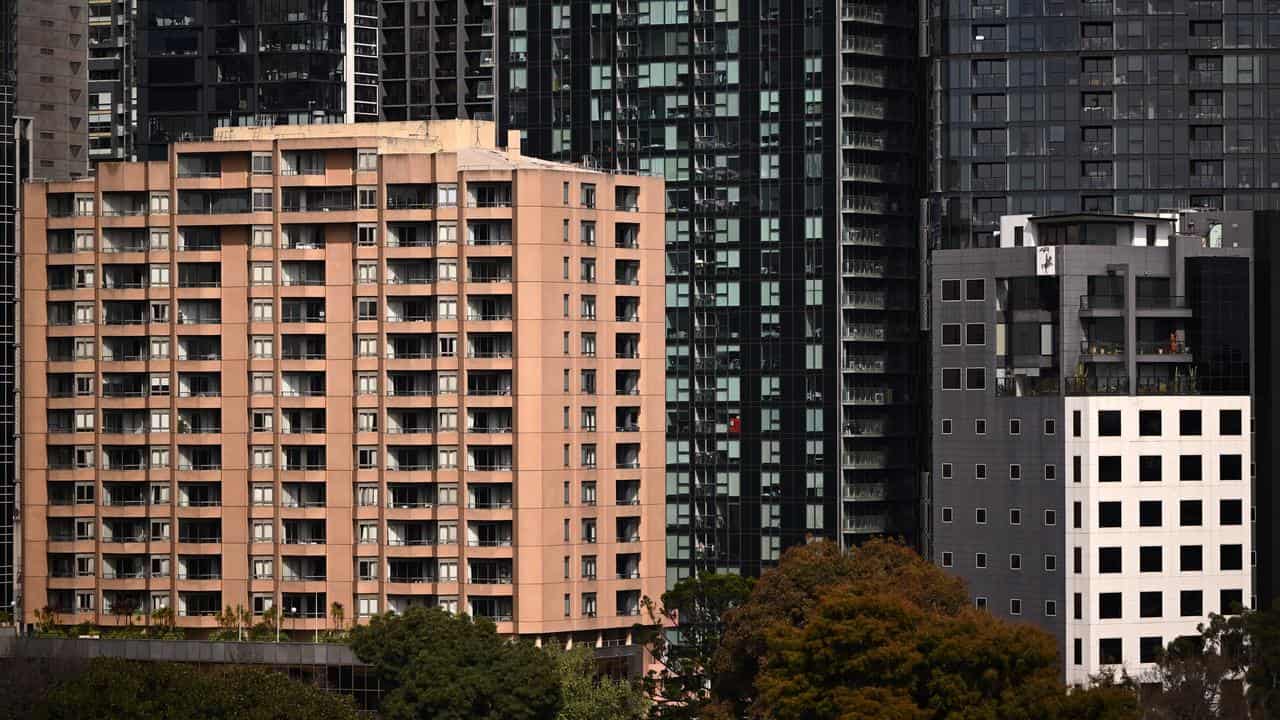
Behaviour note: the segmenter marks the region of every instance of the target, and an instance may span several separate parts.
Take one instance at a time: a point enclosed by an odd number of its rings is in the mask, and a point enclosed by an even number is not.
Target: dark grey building
[[[291,0],[140,0],[134,39],[138,101],[137,155],[147,159],[164,159],[171,141],[211,136],[217,126],[348,122],[378,118],[378,3],[371,1],[317,0],[308,3]]]
[[[17,238],[16,214],[20,179],[23,174],[19,144],[15,139],[16,64],[17,44],[15,33],[17,25],[17,0],[0,0],[0,610],[13,612],[15,608],[15,540],[17,472],[16,456],[17,414],[16,358]]]
[[[386,120],[461,119],[494,120],[496,113],[495,75],[498,65],[496,53],[497,0],[381,0],[380,86],[382,118]]]
[[[86,37],[88,29],[88,4],[83,0],[61,4],[29,0],[15,0],[15,114],[31,118],[34,129],[32,149],[33,175],[40,178],[62,180],[86,176],[89,171],[88,114],[88,57]]]
[[[1231,613],[1252,605],[1252,418],[1270,428],[1270,404],[1251,397],[1251,378],[1266,371],[1253,360],[1255,319],[1252,287],[1255,239],[1252,214],[1200,212],[1151,216],[1079,214],[1003,217],[996,247],[936,250],[930,255],[929,316],[932,341],[932,453],[929,557],[966,580],[975,601],[998,615],[1037,624],[1059,637],[1067,680],[1079,683],[1111,665],[1141,673],[1172,638],[1193,632],[1209,613]]]
[[[1280,1],[1267,0],[1050,0],[1041,4],[1011,0],[944,0],[928,4],[929,108],[928,237],[935,247],[980,247],[993,245],[1000,215],[1078,212],[1152,212],[1163,209],[1202,208],[1245,210],[1280,208],[1280,56]]]
[[[822,0],[771,0],[589,3],[531,0],[502,4],[498,31],[499,123],[522,132],[522,152],[625,172],[660,173],[667,179],[667,408],[668,580],[706,568],[755,574],[778,559],[784,548],[817,536],[854,543],[875,533],[916,535],[918,356],[915,148],[917,104],[914,4]]]
[[[106,160],[134,160],[135,125],[137,121],[134,31],[137,20],[137,0],[94,0],[88,4],[88,150],[90,162],[94,164]]]

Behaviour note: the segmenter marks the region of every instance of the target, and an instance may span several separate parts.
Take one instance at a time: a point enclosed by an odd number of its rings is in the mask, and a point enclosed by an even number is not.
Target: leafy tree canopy
[[[383,720],[410,720],[418,717],[440,720],[552,720],[561,707],[560,677],[544,651],[524,641],[509,641],[499,636],[492,622],[454,615],[437,608],[412,608],[400,615],[383,615],[351,631],[351,646],[359,657],[371,666],[386,691],[380,709]]]

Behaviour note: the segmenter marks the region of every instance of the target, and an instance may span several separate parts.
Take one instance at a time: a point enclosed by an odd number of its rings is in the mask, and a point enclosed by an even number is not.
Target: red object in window
[[[741,433],[741,422],[739,416],[733,416],[729,418],[728,428],[730,433]]]

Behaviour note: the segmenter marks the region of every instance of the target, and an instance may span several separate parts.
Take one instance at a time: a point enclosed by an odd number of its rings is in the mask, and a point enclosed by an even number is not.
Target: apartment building
[[[1046,215],[1074,212],[1145,213],[1184,208],[1251,211],[1280,209],[1280,165],[1273,157],[1280,140],[1280,11],[1277,0],[1051,0],[1033,4],[997,0],[944,0],[930,4],[922,42],[930,57],[927,237],[935,247],[995,247],[1002,214]]]
[[[1102,669],[1121,669],[1140,675],[1172,639],[1193,633],[1210,613],[1231,614],[1253,606],[1253,415],[1270,428],[1270,404],[1252,401],[1252,383],[1259,374],[1253,352],[1256,319],[1252,291],[1254,238],[1248,214],[1185,213],[1166,216],[1063,215],[1003,217],[999,247],[932,251],[930,317],[934,359],[929,553],[934,561],[966,580],[976,603],[1000,616],[1035,623],[1059,638],[1067,681],[1083,682]]]
[[[134,37],[137,24],[137,0],[88,0],[88,150],[90,163],[95,164],[104,160],[134,160],[135,127],[137,123],[137,91]]]
[[[139,123],[136,153],[147,160],[165,160],[169,142],[212,137],[215,127],[339,123],[378,119],[378,3],[372,0],[321,0],[305,3],[278,0],[213,2],[191,2],[187,0],[138,0],[134,45]]]
[[[280,608],[286,633],[334,627],[334,602],[351,618],[427,604],[492,619],[504,634],[626,645],[643,597],[661,594],[664,571],[662,391],[661,179],[602,172],[523,157],[517,140],[497,149],[491,123],[443,121],[219,130],[212,141],[174,143],[165,162],[101,164],[95,179],[27,185],[23,269],[23,619],[47,605],[62,623],[120,624],[129,613],[172,607],[180,626],[198,634],[221,607]]]
[[[851,545],[879,533],[915,537],[918,526],[919,323],[917,309],[916,165],[915,5],[898,3],[804,0],[575,3],[553,0],[503,3],[499,21],[499,123],[521,131],[524,152],[541,157],[664,175],[666,182],[666,325],[668,473],[668,582],[705,570],[757,574],[778,560],[784,548],[818,536]]]
[[[382,118],[386,120],[446,119],[455,118],[494,120],[496,115],[495,75],[497,71],[496,40],[498,0],[432,0],[425,2],[410,0],[380,0],[379,59]]]

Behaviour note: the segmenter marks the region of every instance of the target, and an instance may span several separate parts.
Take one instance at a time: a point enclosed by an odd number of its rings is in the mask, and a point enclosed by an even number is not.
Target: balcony
[[[889,526],[888,515],[863,515],[845,515],[843,531],[853,534],[878,534],[885,533]]]
[[[1100,377],[1090,376],[1065,378],[1065,385],[1066,394],[1075,396],[1086,395],[1127,395],[1129,390],[1128,376],[1119,375]]]
[[[1061,394],[1061,387],[1059,379],[1056,375],[1050,376],[1036,376],[1016,375],[1012,377],[997,378],[995,386],[995,394],[999,397],[1032,397],[1055,396]]]

